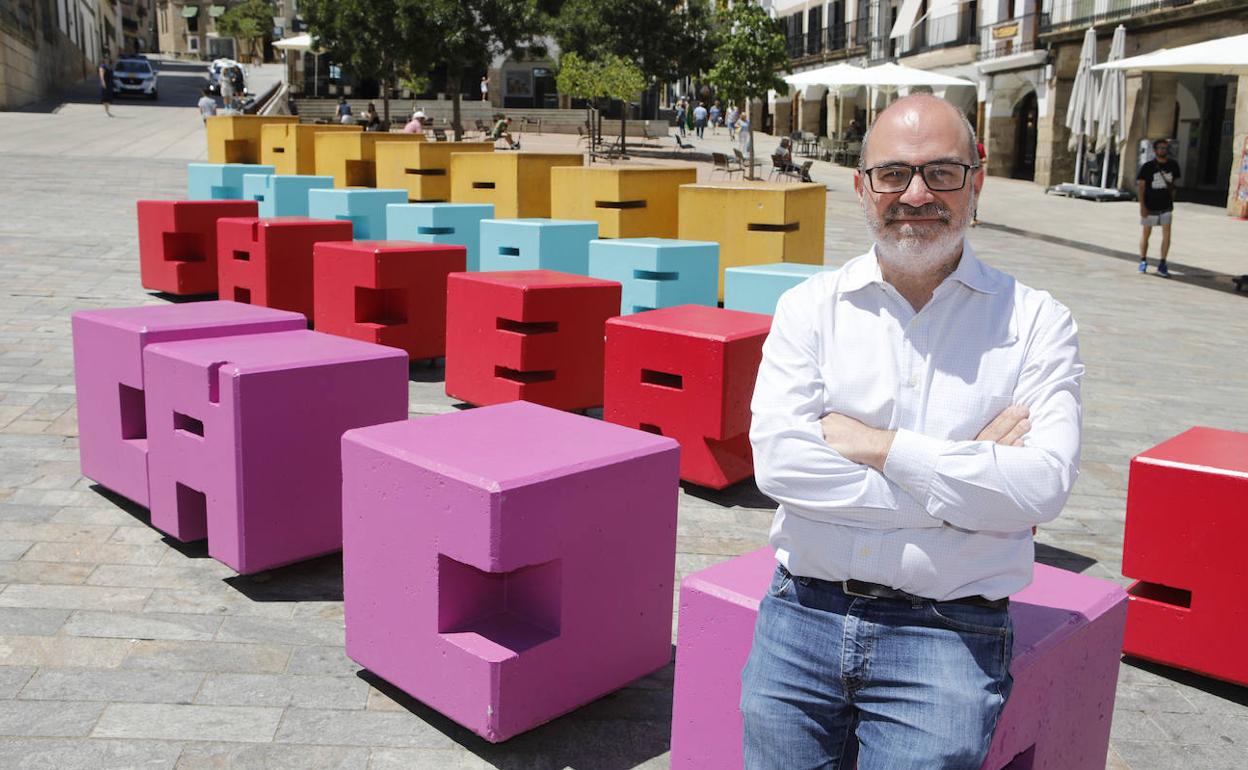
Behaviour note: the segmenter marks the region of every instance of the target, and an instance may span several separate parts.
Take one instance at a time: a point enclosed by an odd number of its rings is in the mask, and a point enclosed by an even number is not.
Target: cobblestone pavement
[[[671,713],[672,667],[501,746],[492,746],[359,670],[343,653],[340,558],[330,557],[253,577],[235,577],[196,545],[176,545],[147,525],[147,512],[94,486],[78,472],[69,315],[79,309],[161,302],[139,288],[134,200],[183,196],[186,160],[162,157],[170,152],[60,155],[78,130],[83,142],[116,129],[98,118],[0,115],[0,319],[0,767],[110,768],[291,767],[324,768],[576,768],[586,770],[666,767]],[[983,258],[1068,303],[1080,324],[1087,373],[1084,470],[1064,515],[1039,531],[1038,556],[1045,562],[1124,583],[1119,573],[1128,460],[1132,455],[1194,424],[1248,430],[1243,374],[1248,298],[1190,283],[1137,275],[1129,264],[1103,252],[1114,248],[1082,210],[1075,227],[1061,227],[1068,204],[1016,183],[991,182],[1033,221],[1071,241],[1105,246],[1097,251],[994,227],[994,202],[984,201],[985,222],[971,237]],[[1248,691],[1180,672],[1127,660],[1123,662],[1109,768],[1241,768],[1248,756]],[[748,482],[717,494],[686,487],[680,497],[678,577],[764,544],[771,506]],[[829,169],[828,261],[835,265],[866,247],[867,238],[844,171]],[[414,369],[410,391],[413,415],[449,411],[439,370]],[[187,116],[170,107],[163,118],[123,105],[157,135]],[[1194,229],[1183,234],[1183,248],[1216,250]],[[27,131],[24,150],[5,135],[19,123]]]

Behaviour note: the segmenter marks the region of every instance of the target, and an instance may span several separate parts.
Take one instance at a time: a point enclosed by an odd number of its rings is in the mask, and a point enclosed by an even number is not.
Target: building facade
[[[93,74],[97,69],[103,48],[98,2],[94,0],[5,0],[0,6],[0,110],[14,109],[33,102]]]
[[[1096,27],[1098,40],[1097,62],[1105,61],[1115,27],[1126,27],[1126,57],[1248,32],[1248,2],[1236,0],[770,0],[771,13],[781,22],[789,49],[792,73],[841,61],[861,67],[889,61],[976,81],[977,89],[955,87],[937,92],[966,112],[986,147],[988,174],[1030,180],[1045,186],[1074,180],[1075,159],[1064,124],[1085,30]],[[1101,164],[1109,161],[1111,184],[1133,189],[1141,141],[1167,137],[1173,141],[1172,156],[1181,164],[1180,199],[1230,206],[1248,133],[1248,78],[1170,73],[1127,73],[1127,143],[1121,158],[1090,157],[1086,166],[1099,184]],[[839,95],[814,86],[777,95],[769,104],[771,130],[778,135],[800,130],[822,135],[838,134],[836,101],[843,98],[843,124],[856,116],[861,124],[888,99],[860,88]]]
[[[235,39],[218,35],[215,22],[233,2],[202,0],[156,0],[155,14],[159,49],[162,53],[210,61],[217,58],[236,58],[238,48]]]

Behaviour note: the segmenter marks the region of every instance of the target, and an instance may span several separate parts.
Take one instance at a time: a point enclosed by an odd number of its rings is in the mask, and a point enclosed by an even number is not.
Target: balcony
[[[969,12],[960,12],[924,20],[917,24],[906,36],[892,39],[892,57],[911,56],[939,49],[978,43],[980,39],[974,14]]]
[[[981,26],[979,30],[980,48],[978,56],[979,61],[994,60],[1038,50],[1038,32],[1049,23],[1049,13],[1034,13]]]
[[[803,63],[848,57],[862,52],[869,38],[867,20],[860,20],[837,25],[832,25],[816,30],[786,37],[786,43],[790,59]]]
[[[1132,18],[1153,12],[1190,5],[1197,0],[1152,0],[1148,2],[1141,2],[1137,0],[1055,0],[1050,13],[1039,28],[1040,33],[1046,33],[1085,28]]]

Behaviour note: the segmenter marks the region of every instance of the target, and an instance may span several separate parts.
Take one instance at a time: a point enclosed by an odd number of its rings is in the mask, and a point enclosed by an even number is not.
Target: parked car
[[[158,75],[147,58],[141,55],[124,55],[117,60],[114,66],[114,88],[117,95],[130,94],[138,94],[154,100],[158,98]]]
[[[222,72],[229,67],[237,67],[244,74],[244,84],[246,80],[246,68],[240,63],[232,59],[226,58],[219,58],[210,63],[208,67],[209,91],[214,94],[220,95],[220,88],[219,83]]]

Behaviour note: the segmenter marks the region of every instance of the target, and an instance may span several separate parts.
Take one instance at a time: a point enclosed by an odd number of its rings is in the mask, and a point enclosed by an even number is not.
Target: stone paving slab
[[[149,527],[146,511],[94,486],[79,475],[68,315],[78,309],[164,302],[138,287],[134,200],[183,195],[186,158],[168,159],[157,142],[141,157],[105,157],[89,146],[72,158],[52,154],[101,126],[102,117],[0,115],[0,167],[16,181],[0,195],[0,425],[0,767],[633,768],[666,768],[671,711],[672,667],[501,746],[490,745],[363,671],[342,652],[341,558],[334,556],[243,579],[208,557],[202,544],[176,544]],[[991,224],[970,236],[981,257],[1067,303],[1080,325],[1086,377],[1084,470],[1063,516],[1040,530],[1036,554],[1044,562],[1125,583],[1120,571],[1127,463],[1132,455],[1194,424],[1248,430],[1243,365],[1248,299],[1190,283],[1137,276],[1129,263],[1105,253],[1121,247],[1118,222],[1098,221],[1108,203],[1077,209],[1027,186],[992,179],[980,215]],[[1129,660],[1122,665],[1109,768],[1241,768],[1248,739],[1248,690]],[[773,506],[748,482],[717,493],[682,487],[678,528],[678,578],[764,544]],[[867,238],[847,172],[828,169],[828,180],[827,262],[837,266],[866,247]],[[1179,212],[1201,228],[1181,231],[1185,250],[1224,254],[1230,225],[1209,211]],[[456,407],[442,392],[441,369],[412,369],[411,414],[448,412]],[[18,145],[7,128],[32,116],[45,121]],[[177,108],[163,108],[151,132],[178,131]],[[525,148],[558,149],[567,138],[528,137]],[[1090,244],[1081,249],[1022,231]]]

